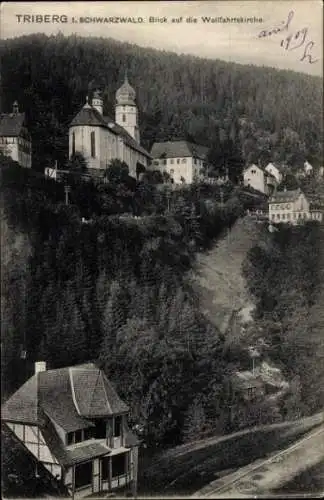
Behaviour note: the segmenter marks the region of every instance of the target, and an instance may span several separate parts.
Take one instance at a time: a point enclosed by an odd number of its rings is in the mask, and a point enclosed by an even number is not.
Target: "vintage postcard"
[[[225,1],[1,2],[1,60],[0,144],[1,206],[1,382],[2,494],[5,499],[162,497],[167,498],[259,498],[322,497],[324,490],[324,173],[323,150],[323,3],[319,0]]]

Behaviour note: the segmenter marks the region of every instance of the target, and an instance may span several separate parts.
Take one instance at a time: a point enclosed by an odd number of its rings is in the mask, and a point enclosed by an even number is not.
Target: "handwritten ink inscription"
[[[315,59],[312,53],[312,50],[315,45],[314,41],[310,39],[308,27],[301,28],[303,29],[293,30],[291,26],[294,15],[294,11],[290,11],[288,15],[287,20],[283,21],[278,25],[272,28],[263,30],[259,33],[258,38],[265,38],[280,34],[282,38],[280,44],[280,45],[284,50],[289,51],[300,49],[300,61],[305,61],[311,64],[316,63],[320,59]]]

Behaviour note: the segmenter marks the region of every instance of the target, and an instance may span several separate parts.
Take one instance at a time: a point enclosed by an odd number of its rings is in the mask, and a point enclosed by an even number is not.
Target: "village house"
[[[271,162],[265,167],[265,171],[273,176],[276,180],[278,185],[282,182],[283,178],[284,171],[282,167],[277,164],[271,163]]]
[[[260,166],[253,164],[246,168],[243,172],[243,182],[244,186],[250,187],[262,193],[267,195],[271,194],[278,184],[278,182],[273,174],[268,172]]]
[[[13,102],[13,108],[12,113],[2,114],[0,116],[0,151],[6,156],[10,157],[20,165],[27,168],[31,168],[32,160],[32,142],[31,137],[26,126],[25,113],[19,111],[18,101]]]
[[[105,491],[109,492],[123,488],[136,494],[138,451],[138,441],[128,428],[127,419],[129,409],[119,397],[102,370],[92,363],[47,371],[45,362],[36,362],[35,367],[35,374],[9,398],[2,408],[2,420],[13,435],[37,461],[40,465],[46,468],[51,476],[64,491],[74,499]]]
[[[279,223],[289,223],[294,225],[309,220],[314,220],[321,221],[323,216],[322,212],[318,207],[317,209],[299,188],[295,190],[276,191],[269,201],[269,218],[270,222]]]
[[[151,152],[153,159],[151,169],[158,170],[162,173],[167,172],[175,184],[185,183],[190,184],[197,180],[203,176],[202,171],[206,171],[207,167],[207,158],[208,148],[190,142],[185,140],[173,140],[175,141],[155,142],[152,147]]]
[[[111,117],[103,115],[103,100],[99,91],[95,92],[90,103],[88,97],[84,106],[73,119],[69,127],[69,155],[70,159],[75,153],[81,153],[87,161],[89,172],[98,176],[102,176],[112,159],[118,159],[125,162],[129,168],[129,175],[135,178],[149,166],[152,156],[140,145],[140,135],[138,121],[138,111],[136,103],[136,93],[129,83],[126,74],[124,84],[116,91],[115,122]]]
[[[296,174],[297,178],[303,178],[312,175],[313,171],[313,166],[307,161],[305,161],[302,167],[298,169],[297,173]]]

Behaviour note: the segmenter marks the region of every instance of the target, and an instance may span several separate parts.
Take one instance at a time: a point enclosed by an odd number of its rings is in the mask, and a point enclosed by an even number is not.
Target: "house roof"
[[[156,142],[152,145],[151,154],[154,158],[185,157],[199,157],[205,160],[208,152],[208,148],[204,146],[192,143],[188,141],[182,140],[175,140],[177,141]]]
[[[277,203],[292,202],[296,201],[302,192],[300,189],[295,190],[279,191],[278,191],[274,194],[270,200],[270,203]]]
[[[96,457],[108,454],[111,450],[103,441],[89,440],[69,446],[65,446],[62,442],[52,422],[48,418],[46,424],[42,430],[42,434],[50,451],[60,464],[64,466],[70,466],[81,462],[90,460]]]
[[[102,371],[93,364],[89,363],[75,367],[68,367],[55,370],[49,370],[35,374],[21,388],[16,391],[2,407],[2,420],[32,424],[42,426],[44,425],[44,414],[68,432],[95,425],[89,419],[101,416],[106,416],[128,412],[128,406],[120,399],[115,390]]]
[[[15,137],[20,135],[25,119],[25,113],[12,113],[8,114],[0,114],[0,136],[5,137]]]
[[[94,126],[98,126],[103,127],[109,129],[113,133],[117,135],[122,137],[125,143],[131,148],[137,151],[150,159],[151,157],[150,153],[143,148],[123,127],[119,125],[110,117],[101,115],[99,111],[91,105],[87,103],[77,114],[70,123],[69,127],[89,125]]]
[[[276,168],[278,171],[278,172],[282,174],[285,173],[285,168],[283,166],[276,163],[270,162],[270,164],[269,162],[265,168],[265,170],[272,167]]]

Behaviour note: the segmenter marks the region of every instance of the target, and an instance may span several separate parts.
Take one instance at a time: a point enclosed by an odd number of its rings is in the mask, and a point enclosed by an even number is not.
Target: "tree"
[[[117,184],[126,183],[128,179],[129,173],[129,167],[125,162],[118,159],[114,159],[110,161],[110,162],[104,174],[104,178],[109,182],[113,184]]]

